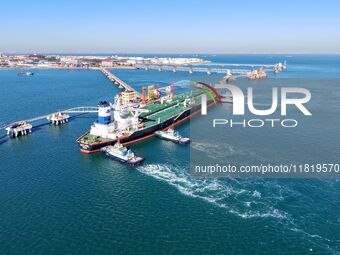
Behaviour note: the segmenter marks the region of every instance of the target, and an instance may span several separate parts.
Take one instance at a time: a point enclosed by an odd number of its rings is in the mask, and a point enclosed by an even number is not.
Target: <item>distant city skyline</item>
[[[8,1],[2,3],[0,29],[1,36],[0,45],[0,53],[94,53],[165,54],[238,54],[242,53],[277,54],[340,54],[340,19],[338,13],[340,9],[340,2],[335,0],[317,1],[280,1],[276,2],[265,0],[258,2],[249,0],[233,1],[224,1],[220,0],[210,1],[205,0],[187,1],[136,1],[132,0],[120,1],[67,1],[63,0],[54,2],[42,1],[28,1],[19,0],[14,2]]]

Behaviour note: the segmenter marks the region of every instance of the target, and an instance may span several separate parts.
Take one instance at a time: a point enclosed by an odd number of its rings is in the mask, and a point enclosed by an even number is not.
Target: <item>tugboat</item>
[[[171,141],[178,144],[186,144],[190,143],[190,139],[188,138],[183,137],[177,132],[175,132],[173,128],[170,128],[164,131],[159,131],[155,132],[156,136],[160,138],[161,139],[168,140],[166,141]]]
[[[32,72],[20,72],[18,73],[17,74],[17,75],[22,76],[31,76],[35,74]]]
[[[127,164],[133,166],[141,164],[144,160],[145,159],[141,157],[137,157],[129,148],[124,147],[119,141],[113,145],[110,145],[103,148],[102,151],[109,157],[119,161],[125,164]]]

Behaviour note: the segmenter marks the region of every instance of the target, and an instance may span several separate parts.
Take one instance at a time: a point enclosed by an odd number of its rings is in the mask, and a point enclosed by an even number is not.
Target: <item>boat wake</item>
[[[248,152],[246,152],[239,150],[233,146],[231,145],[222,143],[220,144],[205,142],[192,142],[190,146],[193,149],[198,151],[205,152],[208,157],[216,159],[220,158],[224,158],[227,156],[231,156],[235,154],[242,155],[248,154]]]
[[[287,213],[274,208],[275,200],[282,200],[281,196],[274,195],[270,197],[263,197],[260,191],[246,188],[247,184],[243,184],[235,180],[230,179],[226,180],[208,179],[210,180],[196,179],[191,177],[186,169],[166,164],[149,164],[137,168],[138,171],[154,178],[164,181],[173,186],[183,194],[191,197],[198,198],[222,208],[231,213],[243,218],[264,217],[270,217],[282,219],[287,218]]]
[[[327,243],[334,243],[338,244],[338,241],[331,240],[315,233],[310,233],[301,226],[289,213],[277,208],[279,203],[283,201],[285,197],[294,194],[297,192],[289,188],[274,181],[262,180],[253,180],[219,179],[196,179],[191,177],[186,168],[168,164],[149,164],[137,167],[138,171],[159,180],[164,181],[170,185],[175,187],[178,191],[187,196],[203,200],[225,210],[227,212],[245,219],[260,218],[265,218],[277,220],[280,226],[303,236],[310,245],[315,245],[333,253],[333,248]]]

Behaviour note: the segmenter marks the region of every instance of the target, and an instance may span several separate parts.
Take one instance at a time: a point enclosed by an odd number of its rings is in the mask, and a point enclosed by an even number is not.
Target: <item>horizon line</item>
[[[10,52],[0,51],[0,54],[22,55],[31,54],[52,55],[56,55],[61,54],[59,55],[67,54],[96,55],[94,54],[108,55],[112,56],[113,55],[117,55],[122,54],[126,55],[130,54],[135,55],[141,54],[142,55],[149,55],[153,54],[158,55],[340,55],[340,52],[284,52],[235,52],[213,53],[215,52],[209,53],[197,53],[193,52],[179,53],[164,52],[166,53],[152,52],[139,52],[135,53],[131,52],[41,52],[35,51],[29,52],[31,51],[25,52]]]

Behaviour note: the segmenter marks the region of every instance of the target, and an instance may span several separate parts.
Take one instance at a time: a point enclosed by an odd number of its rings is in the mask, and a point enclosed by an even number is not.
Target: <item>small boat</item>
[[[176,132],[175,132],[173,128],[170,128],[164,131],[157,131],[155,132],[156,136],[160,138],[161,139],[168,140],[166,141],[171,141],[175,143],[182,144],[186,144],[190,143],[190,139],[188,138],[183,137]]]
[[[145,160],[141,157],[137,157],[131,150],[124,146],[118,141],[114,145],[110,145],[103,148],[102,150],[107,156],[123,163],[126,164],[133,166],[140,164]]]
[[[31,76],[35,74],[32,72],[20,72],[18,73],[17,74],[17,75],[22,76]]]

